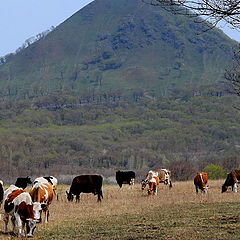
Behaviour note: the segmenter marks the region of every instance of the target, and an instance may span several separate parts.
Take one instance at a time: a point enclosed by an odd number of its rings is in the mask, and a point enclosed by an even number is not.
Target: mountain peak
[[[14,56],[0,67],[0,85],[5,95],[21,97],[27,90],[32,97],[38,97],[40,88],[45,95],[61,90],[72,91],[80,94],[91,88],[98,91],[115,90],[132,91],[139,89],[146,91],[153,91],[158,95],[162,94],[172,88],[186,86],[190,84],[197,85],[201,83],[209,83],[223,80],[223,72],[231,58],[234,43],[219,30],[215,30],[200,34],[203,25],[194,23],[191,19],[173,15],[159,8],[148,5],[136,0],[95,0],[61,24],[45,37],[34,43]]]

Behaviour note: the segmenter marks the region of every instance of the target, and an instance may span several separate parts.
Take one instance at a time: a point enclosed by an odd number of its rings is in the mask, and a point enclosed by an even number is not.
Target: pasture
[[[66,201],[65,192],[70,186],[58,186],[59,196],[59,201],[54,201],[50,207],[50,220],[48,224],[38,224],[33,239],[36,240],[46,240],[55,239],[59,240],[94,239],[122,239],[126,240],[141,239],[167,239],[178,240],[226,239],[231,240],[236,239],[240,239],[240,193],[233,193],[229,191],[223,194],[219,191],[224,180],[219,181],[209,181],[210,188],[207,195],[200,194],[196,195],[194,186],[192,181],[186,182],[174,182],[171,191],[161,183],[157,196],[147,196],[146,189],[143,193],[138,183],[132,189],[128,189],[128,185],[124,185],[120,191],[118,185],[104,185],[103,188],[104,199],[101,203],[97,203],[97,197],[92,194],[82,194],[80,203],[70,203]],[[0,239],[19,239],[10,235],[3,235],[3,222],[1,219],[0,230]]]

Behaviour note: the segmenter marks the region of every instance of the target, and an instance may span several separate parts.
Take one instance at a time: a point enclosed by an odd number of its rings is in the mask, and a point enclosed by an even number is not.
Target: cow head
[[[32,182],[30,178],[30,177],[27,176],[26,178],[17,178],[16,183],[15,181],[15,186],[17,186],[17,187],[25,189],[26,188],[28,184],[32,184]]]
[[[204,186],[206,187],[203,187],[202,191],[203,193],[207,193],[209,186]]]
[[[37,223],[40,223],[41,221],[41,214],[43,209],[46,208],[46,204],[37,202],[34,202],[33,205],[34,218],[35,218]]]
[[[28,176],[27,175],[26,180],[27,184],[32,184],[31,178]]]
[[[224,184],[222,186],[222,193],[227,191],[228,187]]]
[[[148,180],[146,178],[144,181],[144,178],[141,182],[141,189],[144,190],[148,183]]]
[[[36,227],[36,223],[37,221],[33,219],[26,219],[27,222],[26,227],[27,233],[27,237],[32,237],[33,235],[33,233]]]
[[[73,201],[74,197],[74,195],[70,192],[68,192],[66,191],[68,201]]]

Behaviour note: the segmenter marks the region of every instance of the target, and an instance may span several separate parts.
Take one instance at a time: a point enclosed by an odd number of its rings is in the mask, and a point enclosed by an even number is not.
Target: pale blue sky
[[[94,0],[0,0],[0,27],[1,31],[0,46],[0,57],[8,53],[13,52],[25,42],[25,40],[38,34],[48,29],[52,26],[56,27],[58,25],[71,16],[80,9],[87,4]]]
[[[0,57],[14,51],[21,46],[25,41],[25,40],[38,34],[48,29],[52,26],[56,27],[58,25],[68,18],[87,4],[94,0],[0,0],[0,27],[1,31],[0,46]],[[226,33],[236,40],[240,41],[240,32],[235,30],[228,29]]]

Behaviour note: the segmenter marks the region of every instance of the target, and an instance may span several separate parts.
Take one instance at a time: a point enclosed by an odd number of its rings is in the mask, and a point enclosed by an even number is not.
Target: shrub
[[[221,166],[212,164],[213,165],[209,165],[205,167],[203,171],[207,173],[208,173],[208,178],[211,179],[221,179],[226,177],[226,173],[222,168]]]

